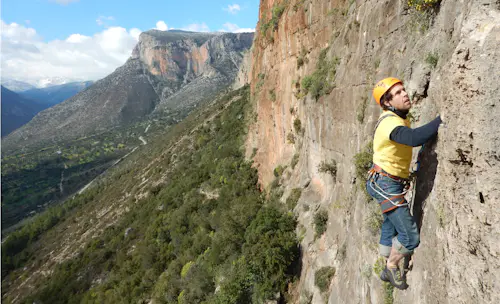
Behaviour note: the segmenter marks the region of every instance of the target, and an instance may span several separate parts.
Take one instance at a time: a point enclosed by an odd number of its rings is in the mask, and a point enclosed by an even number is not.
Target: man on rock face
[[[369,177],[366,185],[368,193],[379,202],[383,216],[379,246],[380,254],[387,258],[387,264],[379,277],[384,281],[389,281],[394,287],[405,290],[408,286],[405,279],[401,274],[398,266],[400,261],[403,257],[411,255],[420,242],[419,232],[415,221],[411,215],[408,204],[404,197],[409,186],[410,167],[412,156],[412,147],[421,146],[437,133],[441,120],[440,115],[429,123],[416,129],[411,129],[409,120],[407,116],[411,106],[411,102],[401,80],[390,77],[382,80],[377,83],[373,91],[373,95],[376,101],[383,109],[382,113],[376,126],[373,144],[373,165],[369,172]]]

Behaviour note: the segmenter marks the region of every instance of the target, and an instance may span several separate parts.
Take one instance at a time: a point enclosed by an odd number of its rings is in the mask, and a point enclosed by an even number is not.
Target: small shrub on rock
[[[294,169],[297,164],[299,160],[299,154],[298,153],[294,154],[294,155],[291,162],[291,168]]]
[[[423,12],[434,10],[438,8],[441,2],[441,0],[408,0],[408,6],[418,11]]]
[[[315,272],[315,285],[319,288],[321,292],[326,292],[328,289],[332,278],[335,274],[336,270],[334,267],[326,266],[327,267],[323,267]]]
[[[356,176],[360,181],[364,181],[367,172],[370,168],[372,163],[373,155],[373,143],[369,142],[362,151],[361,151],[354,156],[354,163],[356,170]]]
[[[302,129],[301,122],[299,118],[296,118],[294,121],[294,129],[297,134],[299,134],[300,133]]]
[[[283,173],[285,169],[286,168],[280,165],[276,167],[273,172],[275,177],[281,177],[281,176]]]
[[[334,178],[335,179],[336,178],[337,170],[337,163],[336,161],[332,159],[330,162],[322,161],[318,166],[318,172],[323,173],[327,173],[331,174]]]
[[[328,214],[326,210],[319,210],[314,216],[314,223],[316,235],[316,237],[320,236],[326,231],[327,227],[328,218]]]
[[[289,196],[286,201],[287,207],[291,210],[293,210],[297,204],[297,203],[301,196],[302,190],[299,188],[293,188]]]
[[[425,61],[431,68],[435,68],[437,66],[438,60],[438,53],[436,52],[431,52],[433,53],[428,53],[426,58]]]

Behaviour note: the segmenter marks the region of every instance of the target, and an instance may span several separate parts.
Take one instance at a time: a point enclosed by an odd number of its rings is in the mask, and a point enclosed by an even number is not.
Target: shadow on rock
[[[421,165],[419,172],[417,173],[416,186],[416,192],[414,201],[412,209],[413,215],[420,231],[423,222],[424,212],[426,201],[433,188],[438,164],[437,155],[435,151],[436,139],[434,138],[431,142],[426,145],[422,154]]]

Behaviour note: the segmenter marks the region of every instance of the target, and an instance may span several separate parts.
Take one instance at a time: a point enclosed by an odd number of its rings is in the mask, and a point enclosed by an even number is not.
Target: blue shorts
[[[406,255],[413,253],[414,249],[418,247],[420,240],[419,232],[416,222],[412,216],[407,205],[402,205],[383,213],[383,221],[381,229],[381,235],[379,245],[379,250],[381,255],[388,257],[393,246],[399,252]],[[369,178],[366,184],[367,191],[378,203],[387,202],[387,198],[379,194],[395,194],[403,192],[405,186],[402,182],[383,175],[378,174]]]

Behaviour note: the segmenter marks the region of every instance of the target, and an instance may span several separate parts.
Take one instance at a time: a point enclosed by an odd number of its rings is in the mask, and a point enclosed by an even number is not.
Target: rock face
[[[174,111],[184,114],[232,83],[236,75],[245,50],[250,48],[253,38],[253,33],[232,34],[196,33],[192,32],[152,30],[141,34],[140,39],[130,58],[124,65],[108,76],[66,101],[38,114],[30,123],[8,136],[2,144],[7,150],[44,144],[78,137],[120,126],[124,126],[144,119],[151,114]]]
[[[303,188],[302,196],[297,207],[303,254],[300,282],[295,293],[303,300],[312,294],[312,303],[382,303],[386,297],[381,283],[372,269],[378,257],[378,228],[373,229],[373,215],[378,207],[374,201],[367,201],[357,182],[353,158],[371,139],[380,110],[371,97],[371,91],[377,80],[390,76],[400,77],[413,98],[414,126],[422,125],[441,113],[445,122],[436,141],[427,145],[424,151],[413,211],[421,226],[421,244],[414,254],[414,269],[408,274],[409,290],[394,292],[393,303],[500,303],[500,216],[498,210],[500,199],[500,132],[497,121],[500,116],[500,10],[499,1],[489,0],[442,1],[436,13],[418,13],[401,0],[379,1],[369,0],[347,1],[284,1],[262,0],[260,6],[258,31],[253,46],[251,80],[253,98],[258,117],[255,124],[250,128],[247,149],[248,157],[255,152],[254,160],[264,188],[274,179],[273,170],[278,166],[288,165],[280,181],[285,187],[284,200],[292,188]],[[303,93],[303,79],[318,69],[317,65],[321,51],[328,62],[339,59],[335,77],[328,78],[334,88],[317,99]],[[336,273],[326,294],[322,294],[314,284],[315,271],[325,266],[335,266]],[[313,215],[320,209],[327,210],[329,215],[326,233],[318,238],[314,237]],[[333,160],[337,162],[337,177],[318,172],[319,163]],[[282,11],[275,26],[269,26],[274,12]],[[293,169],[289,165],[295,156],[299,160]]]
[[[250,50],[246,52],[243,58],[243,60],[232,88],[237,89],[242,87],[246,84],[250,83],[250,79],[252,74],[252,49],[250,49]]]

